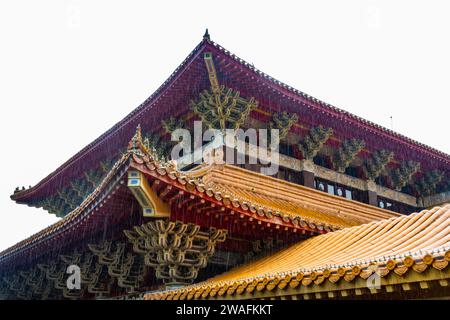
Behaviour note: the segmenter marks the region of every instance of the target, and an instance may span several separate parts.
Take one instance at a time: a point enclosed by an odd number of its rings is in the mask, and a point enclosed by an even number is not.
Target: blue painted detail
[[[152,208],[144,208],[144,216],[152,216],[156,213],[154,213],[154,209]]]
[[[139,185],[140,180],[136,179],[130,179],[129,181],[129,185]]]

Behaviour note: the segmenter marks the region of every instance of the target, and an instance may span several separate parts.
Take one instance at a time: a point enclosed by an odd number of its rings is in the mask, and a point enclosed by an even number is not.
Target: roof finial
[[[210,40],[210,36],[208,30],[208,28],[206,28],[206,30],[203,36],[203,39],[206,40]]]
[[[142,132],[140,124],[138,124],[135,134],[129,142],[128,146],[128,150],[136,150],[140,148],[142,144]]]

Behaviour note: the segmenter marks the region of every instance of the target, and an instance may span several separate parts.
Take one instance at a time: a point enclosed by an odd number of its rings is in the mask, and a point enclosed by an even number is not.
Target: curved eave
[[[129,165],[129,154],[125,154],[116,163],[99,185],[79,206],[63,218],[50,226],[24,240],[5,250],[0,253],[0,267],[10,260],[24,255],[34,248],[41,245],[54,240],[60,236],[66,236],[75,230],[77,226],[84,223],[95,214],[97,206],[101,204],[103,200],[109,193],[125,172]]]
[[[259,83],[260,89],[274,92],[288,100],[303,104],[318,114],[325,114],[328,118],[333,119],[346,126],[352,126],[364,132],[378,136],[380,141],[388,139],[393,143],[398,145],[396,149],[404,149],[420,154],[422,159],[432,159],[440,163],[442,168],[447,171],[450,164],[450,155],[435,149],[388,129],[308,95],[284,83],[269,76],[212,41],[204,39],[194,49],[182,63],[160,87],[145,101],[122,120],[71,158],[57,169],[30,189],[19,191],[11,195],[11,199],[19,203],[25,203],[29,200],[48,191],[53,181],[63,181],[62,177],[65,171],[76,166],[87,159],[89,154],[96,152],[100,147],[119,134],[124,135],[125,129],[131,133],[140,117],[155,104],[188,68],[198,59],[199,55],[206,50],[223,55],[227,61],[233,64],[233,68],[237,68],[255,83]]]
[[[384,137],[393,138],[399,142],[405,144],[409,147],[419,151],[427,153],[431,157],[438,159],[446,164],[450,164],[450,155],[412,139],[405,136],[394,131],[360,117],[342,109],[334,106],[309,95],[272,77],[256,68],[251,64],[245,61],[213,41],[209,42],[217,49],[239,64],[246,69],[245,72],[251,72],[250,77],[262,78],[265,83],[270,85],[271,88],[292,99],[296,98],[319,112],[326,112],[330,117],[338,119],[344,119],[350,123],[358,127],[362,126],[371,132]]]
[[[119,122],[77,153],[54,171],[31,188],[16,192],[10,196],[11,199],[19,203],[24,203],[47,185],[56,180],[59,180],[60,175],[66,170],[83,160],[87,155],[93,152],[102,144],[125,127],[128,127],[129,133],[134,132],[136,125],[136,119],[139,119],[144,112],[163,96],[165,91],[174,84],[178,78],[182,75],[189,66],[202,51],[208,41],[203,40],[193,50],[161,86],[148,98],[140,105]],[[127,137],[130,135],[124,135]]]
[[[375,273],[379,275],[381,285],[388,286],[413,282],[436,281],[449,278],[450,244],[450,223],[448,219],[450,214],[450,204],[405,216],[379,221],[318,236],[293,245],[274,254],[235,268],[227,272],[194,285],[179,289],[147,294],[146,299],[188,300],[193,299],[248,299],[267,296],[278,296],[320,292],[327,292],[348,289],[368,290],[366,280]],[[446,279],[441,285],[449,285]]]
[[[191,175],[189,171],[180,173],[171,163],[162,163],[153,159],[147,155],[141,155],[134,153],[130,166],[146,174],[184,191],[201,200],[206,200],[219,206],[237,213],[243,221],[251,223],[263,223],[293,231],[306,231],[318,234],[365,223],[400,216],[393,212],[328,194],[309,188],[287,182],[233,166],[218,166],[222,168],[217,170],[217,166],[206,167]],[[248,190],[242,190],[243,185]],[[258,191],[259,187],[265,190]],[[293,202],[297,206],[292,206]]]

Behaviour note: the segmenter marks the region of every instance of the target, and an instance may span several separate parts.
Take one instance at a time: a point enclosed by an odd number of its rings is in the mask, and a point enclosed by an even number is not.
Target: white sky
[[[201,39],[205,28],[209,28],[212,39],[266,73],[313,96],[389,128],[392,114],[394,130],[450,154],[448,137],[450,54],[450,25],[448,1],[358,1],[310,1],[306,4],[300,1],[103,1],[19,1],[0,2],[0,129],[2,142],[0,197],[0,251],[56,221],[55,217],[43,211],[14,203],[8,198],[16,186],[35,184],[144,101],[174,70]]]

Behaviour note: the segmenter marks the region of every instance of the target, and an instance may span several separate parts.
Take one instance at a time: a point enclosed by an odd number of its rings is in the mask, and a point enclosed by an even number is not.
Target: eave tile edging
[[[321,285],[327,280],[332,283],[335,284],[342,279],[347,282],[351,282],[359,277],[365,280],[369,278],[373,273],[377,273],[382,278],[392,275],[392,272],[401,277],[411,270],[417,273],[422,273],[431,267],[439,271],[445,270],[448,266],[450,259],[450,246],[443,246],[426,252],[419,250],[417,252],[399,255],[386,256],[382,258],[369,259],[357,264],[334,265],[324,268],[298,269],[292,271],[247,278],[236,281],[218,282],[218,284],[212,287],[202,283],[181,289],[146,294],[144,298],[148,300],[184,300],[214,298],[217,294],[218,297],[249,294],[266,290],[271,291],[276,288],[283,290],[290,288],[294,289],[300,286]]]

